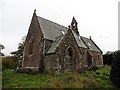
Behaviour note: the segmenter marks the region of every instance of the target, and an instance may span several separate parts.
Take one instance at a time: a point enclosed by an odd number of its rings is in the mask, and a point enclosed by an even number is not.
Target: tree
[[[12,54],[10,55],[14,55],[13,56],[16,60],[21,61],[23,59],[23,55],[24,43],[19,43],[18,46],[18,50],[10,53]]]
[[[22,42],[18,44],[18,50],[13,52],[11,52],[11,54],[14,58],[16,60],[20,62],[22,61],[23,57],[24,44],[26,37],[27,36],[23,36],[22,38]]]
[[[1,43],[0,45],[0,51],[5,48]]]
[[[113,59],[114,53],[107,53],[103,55],[103,64],[106,65],[111,65],[113,61]]]
[[[14,60],[14,57],[12,56],[5,56],[4,58],[3,56],[2,63],[2,70],[9,69],[14,69],[19,65],[18,61],[17,64]]]
[[[110,79],[113,84],[117,87],[120,88],[120,50],[119,50],[115,52],[114,55],[113,61],[111,66]]]
[[[0,52],[0,56],[4,56],[4,55],[1,51],[1,50],[5,49],[4,45],[0,44]]]

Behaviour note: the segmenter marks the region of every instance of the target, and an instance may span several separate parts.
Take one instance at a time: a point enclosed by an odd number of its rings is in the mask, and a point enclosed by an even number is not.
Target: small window
[[[98,61],[100,59],[98,54]]]
[[[61,31],[61,32],[64,36],[65,32],[62,30]]]
[[[96,61],[94,57],[93,62],[93,66],[96,66]]]
[[[78,37],[80,41],[81,39],[80,35],[79,37]]]
[[[80,52],[83,56],[84,53],[84,50],[80,48]]]
[[[92,44],[88,43],[89,46],[92,46],[90,45]]]
[[[77,24],[73,23],[73,27],[77,26],[75,25]]]
[[[29,49],[28,53],[30,56],[33,52],[33,44],[34,40],[33,42],[33,36],[30,36],[29,43]]]
[[[31,55],[33,51],[33,41],[29,43],[29,53],[27,54]]]

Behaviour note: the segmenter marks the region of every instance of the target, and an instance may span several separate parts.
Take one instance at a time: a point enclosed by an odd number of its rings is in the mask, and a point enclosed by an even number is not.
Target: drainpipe
[[[43,55],[45,55],[45,45],[46,39],[44,37],[43,44]]]
[[[43,42],[43,53],[42,64],[42,68],[43,66],[42,71],[46,70],[45,69],[45,49],[46,39],[44,37]]]

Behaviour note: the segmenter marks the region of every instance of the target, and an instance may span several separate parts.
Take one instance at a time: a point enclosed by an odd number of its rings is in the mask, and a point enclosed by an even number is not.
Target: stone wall
[[[42,37],[42,32],[40,31],[40,27],[38,22],[37,19],[36,15],[34,14],[32,19],[31,22],[28,33],[26,39],[24,49],[24,57],[22,65],[23,69],[25,67],[39,67],[40,63],[40,57],[41,59],[40,52],[41,52],[40,45]]]
[[[102,66],[103,64],[103,58],[100,52],[91,51],[90,49],[90,52],[92,55],[93,60],[92,61],[94,66],[94,63],[95,63],[96,66]],[[94,62],[94,61],[95,61],[96,62]]]
[[[68,30],[68,32],[64,37],[57,50],[57,52],[59,55],[60,59],[60,63],[62,67],[62,70],[65,71],[67,70],[66,63],[67,59],[66,52],[67,54],[67,49],[70,48],[72,48],[72,54],[73,52],[72,61],[72,71],[77,71],[82,67],[80,66],[81,64],[80,65],[82,58],[81,52],[80,54],[79,48],[75,40],[75,39],[72,34],[71,30]]]
[[[50,54],[46,55],[45,60],[44,58],[45,68],[45,72],[51,73],[56,72],[60,72],[61,68],[60,61],[59,63],[59,58],[58,54],[54,53],[55,54]]]

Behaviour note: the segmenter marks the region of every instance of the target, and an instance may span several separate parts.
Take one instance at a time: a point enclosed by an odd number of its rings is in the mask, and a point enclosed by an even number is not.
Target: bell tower
[[[74,19],[74,15],[71,23],[71,29],[76,32],[76,33],[79,37],[79,33],[77,25],[78,24],[75,18]]]

